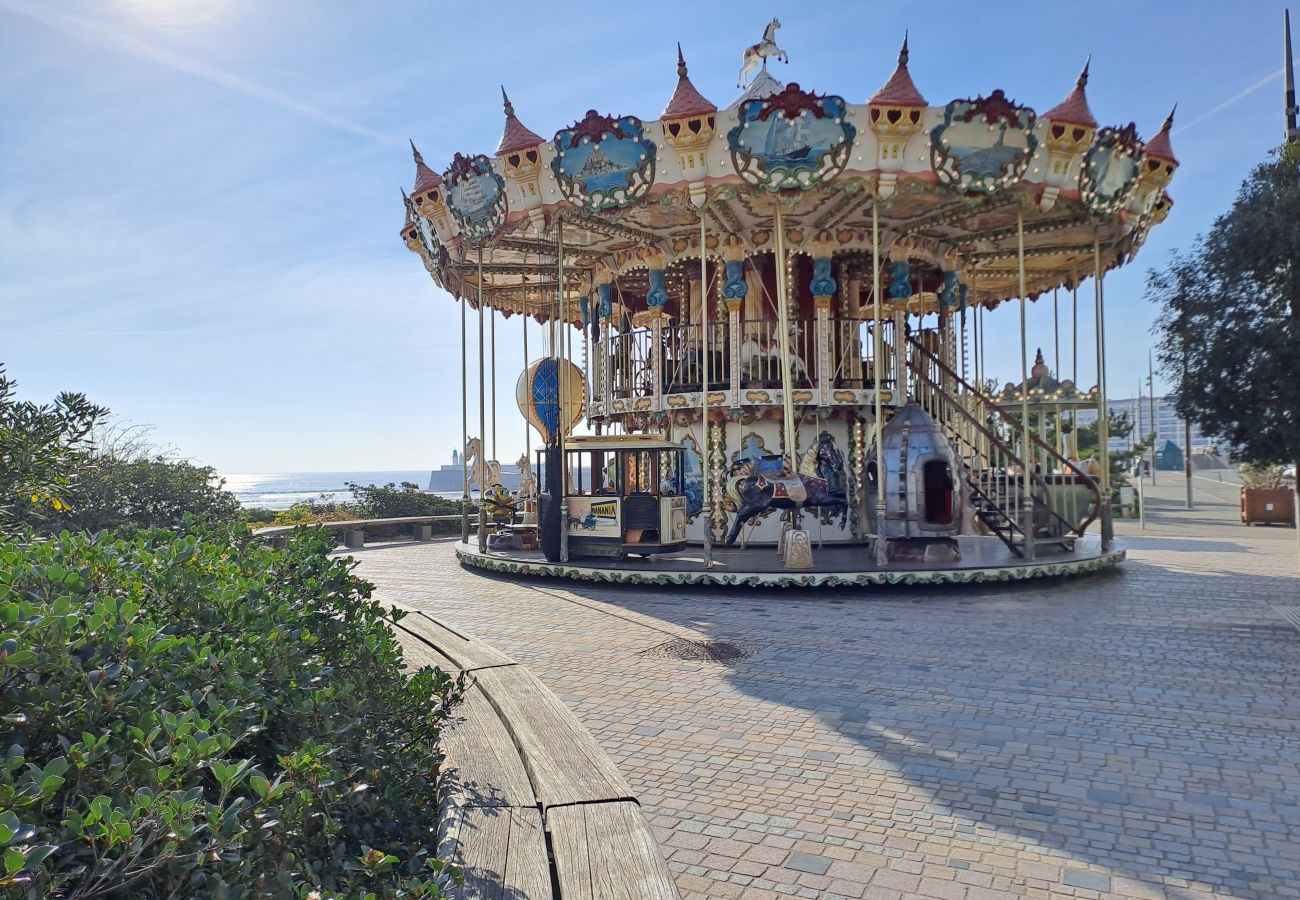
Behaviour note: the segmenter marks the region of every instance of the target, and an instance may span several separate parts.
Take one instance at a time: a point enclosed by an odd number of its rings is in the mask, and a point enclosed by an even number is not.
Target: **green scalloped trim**
[[[958,570],[842,573],[814,573],[799,575],[776,573],[749,574],[723,573],[701,570],[697,572],[656,572],[650,573],[540,562],[527,562],[483,555],[474,550],[463,550],[458,545],[454,551],[463,565],[509,574],[554,577],[573,580],[635,585],[698,585],[736,587],[846,587],[951,584],[1003,583],[1053,577],[1086,575],[1114,567],[1126,558],[1126,550],[1118,549],[1088,559],[1027,565]]]

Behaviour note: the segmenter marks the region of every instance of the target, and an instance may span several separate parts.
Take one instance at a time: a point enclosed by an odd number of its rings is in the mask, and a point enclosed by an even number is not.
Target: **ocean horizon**
[[[346,484],[375,485],[414,483],[423,490],[429,481],[430,469],[419,470],[262,473],[220,473],[220,477],[225,480],[225,489],[231,492],[243,507],[283,510],[306,500],[351,501],[353,497]],[[461,496],[461,492],[435,492],[439,496],[453,498]]]

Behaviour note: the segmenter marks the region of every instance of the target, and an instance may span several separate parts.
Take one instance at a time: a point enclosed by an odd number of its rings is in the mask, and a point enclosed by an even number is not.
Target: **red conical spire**
[[[1086,100],[1085,89],[1089,75],[1090,55],[1077,80],[1074,90],[1060,103],[1049,111],[1043,114],[1042,118],[1062,123],[1097,128],[1097,123],[1090,110]]]
[[[442,184],[444,180],[439,175],[427,167],[419,151],[411,140],[411,147],[416,165],[417,178],[411,193],[417,194]]]
[[[910,107],[925,107],[927,103],[912,80],[908,68],[909,53],[907,32],[899,54],[897,66],[892,76],[870,100],[870,104],[877,105]]]
[[[679,79],[673,95],[660,117],[664,119],[675,119],[701,115],[716,112],[717,107],[698,92],[689,79],[680,43],[677,44],[678,62],[677,71]]]
[[[1165,120],[1159,133],[1146,144],[1146,157],[1164,159],[1177,165],[1178,161],[1173,154],[1169,136],[1172,126],[1176,109],[1176,104]]]
[[[496,152],[497,157],[533,148],[543,143],[545,139],[530,130],[519,121],[503,86],[502,93],[504,110],[506,117],[506,123],[502,138]]]

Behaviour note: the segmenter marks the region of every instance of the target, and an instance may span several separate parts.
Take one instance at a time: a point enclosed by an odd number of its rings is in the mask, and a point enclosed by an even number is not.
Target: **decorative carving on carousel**
[[[643,123],[635,116],[614,117],[591,110],[572,127],[557,132],[553,144],[556,153],[551,165],[563,196],[576,206],[591,212],[623,208],[645,196],[654,180],[657,148],[653,141],[646,137]]]
[[[798,84],[790,83],[781,92],[765,98],[746,100],[738,109],[739,124],[728,133],[727,138],[735,171],[746,183],[771,191],[811,188],[832,181],[848,163],[857,129],[847,120],[847,103],[839,96],[821,96],[801,90]]]
[[[1130,123],[1122,128],[1112,127],[1102,128],[1084,157],[1080,181],[1080,197],[1089,210],[1098,216],[1109,216],[1127,204],[1138,182],[1141,172],[1145,146],[1138,136],[1135,124]]]
[[[485,155],[465,156],[457,152],[443,177],[446,188],[446,202],[461,233],[472,244],[481,244],[495,236],[505,223],[507,212],[507,204],[504,180],[494,170],[490,159]]]
[[[931,161],[933,170],[941,182],[965,193],[997,194],[1022,178],[1038,145],[1033,131],[1036,119],[1035,111],[1007,99],[1003,91],[995,90],[990,96],[969,100],[954,100],[945,107],[943,122],[931,130]]]

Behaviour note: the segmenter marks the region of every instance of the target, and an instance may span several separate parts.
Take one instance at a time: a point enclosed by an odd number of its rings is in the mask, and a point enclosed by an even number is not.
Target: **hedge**
[[[351,562],[327,556],[331,536],[302,534],[283,550],[265,547],[234,531],[182,534],[154,530],[126,536],[63,533],[42,544],[0,540],[0,748],[0,849],[4,894],[29,897],[305,897],[415,898],[444,896],[460,874],[435,858],[439,736],[465,686],[435,668],[407,674],[388,623],[402,614],[370,600],[372,587],[351,575]]]

